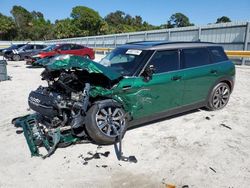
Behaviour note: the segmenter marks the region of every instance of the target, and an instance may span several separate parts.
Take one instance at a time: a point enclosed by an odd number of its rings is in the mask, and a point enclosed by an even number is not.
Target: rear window
[[[215,63],[225,61],[229,60],[228,59],[228,58],[225,53],[222,47],[210,47],[207,49],[209,49],[211,57],[212,62]]]
[[[183,49],[182,55],[183,61],[182,67],[184,68],[188,68],[200,66],[210,64],[210,58],[208,52],[209,51],[205,48],[194,48],[192,49]]]

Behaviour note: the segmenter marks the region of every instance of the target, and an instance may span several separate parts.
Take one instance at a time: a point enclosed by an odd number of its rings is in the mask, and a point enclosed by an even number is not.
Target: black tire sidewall
[[[87,112],[85,124],[87,132],[91,139],[96,143],[101,145],[105,145],[112,144],[116,143],[117,139],[117,137],[110,137],[101,132],[98,127],[96,121],[96,115],[99,110],[100,109],[106,107],[113,107],[120,108],[123,112],[125,115],[125,112],[122,107],[115,102],[109,101],[104,101],[106,102],[98,103],[94,104]],[[125,126],[121,136],[123,137],[125,134],[127,127],[127,120],[125,117]]]

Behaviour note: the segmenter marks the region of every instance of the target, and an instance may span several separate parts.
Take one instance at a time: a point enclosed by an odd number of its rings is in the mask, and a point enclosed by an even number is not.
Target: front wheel
[[[119,136],[123,137],[126,131],[127,127],[127,121],[125,116],[125,112],[120,106],[120,105],[115,102],[111,100],[109,100],[93,105],[88,111],[86,116],[86,120],[85,124],[87,132],[93,141],[98,144],[114,144]]]
[[[230,96],[230,89],[229,85],[223,82],[219,83],[218,83],[213,89],[209,97],[207,108],[212,111],[217,110],[224,108],[227,104],[229,100]]]

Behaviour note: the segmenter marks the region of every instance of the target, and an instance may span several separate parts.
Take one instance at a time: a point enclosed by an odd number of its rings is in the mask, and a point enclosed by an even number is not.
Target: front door
[[[134,119],[141,118],[145,116],[154,115],[158,113],[164,112],[169,110],[180,106],[182,102],[183,88],[182,76],[179,72],[179,50],[169,50],[167,51],[157,51],[153,56],[147,66],[153,65],[155,68],[155,72],[152,77],[152,79],[146,82],[142,76],[126,79],[120,82],[120,87],[122,87],[125,93],[122,95],[128,103],[132,104],[130,110]]]

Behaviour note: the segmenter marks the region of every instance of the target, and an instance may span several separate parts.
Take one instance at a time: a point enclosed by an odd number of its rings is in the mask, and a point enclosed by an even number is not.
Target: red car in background
[[[70,54],[84,57],[92,60],[95,58],[95,54],[93,49],[82,45],[76,44],[64,43],[66,44],[57,44],[51,45],[45,48],[37,54],[32,56],[33,57],[28,58],[26,63],[28,64],[32,64],[36,61],[43,58],[51,57],[58,54]]]

